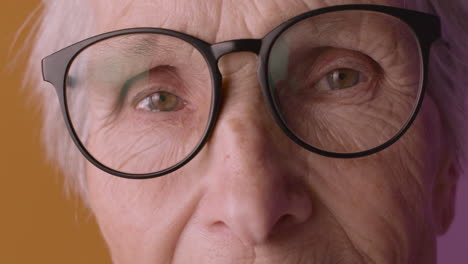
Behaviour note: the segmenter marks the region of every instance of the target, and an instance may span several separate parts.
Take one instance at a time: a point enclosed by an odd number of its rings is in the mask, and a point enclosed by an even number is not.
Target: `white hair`
[[[461,175],[468,173],[468,59],[468,53],[467,49],[468,37],[466,18],[468,14],[468,1],[464,0],[415,0],[409,2],[408,7],[414,9],[431,13],[438,15],[441,20],[442,33],[441,40],[435,43],[431,49],[430,63],[428,81],[428,92],[431,97],[436,103],[441,113],[444,127],[446,128],[447,136],[453,145],[453,149],[457,163],[456,168]]]
[[[48,160],[52,161],[65,176],[65,184],[68,190],[74,190],[87,204],[85,168],[85,159],[74,145],[65,126],[57,97],[54,88],[42,80],[40,63],[42,58],[62,48],[95,34],[93,24],[93,16],[87,7],[88,1],[70,0],[42,0],[36,26],[30,39],[33,45],[26,76],[26,87],[33,90],[33,95],[39,98],[44,121],[42,130],[43,140]],[[468,42],[468,32],[464,23],[468,10],[468,1],[460,0],[411,0],[407,7],[418,10],[437,14],[441,17],[442,25],[442,40],[434,45],[430,60],[429,88],[428,92],[437,104],[441,112],[448,138],[453,139],[453,149],[457,162],[458,169],[462,172],[468,172],[468,142],[467,138],[468,128],[467,112],[468,98],[468,54],[466,50]]]
[[[26,72],[24,86],[32,90],[30,94],[37,99],[43,117],[42,140],[45,150],[47,159],[65,176],[64,182],[67,193],[76,192],[88,206],[85,170],[86,160],[74,144],[66,128],[55,89],[48,83],[42,81],[41,59],[63,48],[93,35],[93,16],[87,7],[88,1],[72,0],[42,0],[41,4],[37,9],[38,14],[36,19],[31,19],[35,24],[28,42],[33,45]]]

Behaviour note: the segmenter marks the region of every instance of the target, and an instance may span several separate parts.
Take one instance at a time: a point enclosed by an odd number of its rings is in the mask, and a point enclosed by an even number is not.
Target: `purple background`
[[[446,234],[439,238],[438,243],[438,264],[468,264],[468,212],[467,208],[468,196],[468,175],[464,175],[460,177],[457,189],[456,214],[454,222]]]

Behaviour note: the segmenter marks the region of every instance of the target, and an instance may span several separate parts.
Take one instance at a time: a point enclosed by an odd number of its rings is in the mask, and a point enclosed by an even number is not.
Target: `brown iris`
[[[359,72],[352,69],[342,68],[344,69],[337,69],[327,74],[327,80],[329,85],[332,90],[349,88],[359,83],[360,78],[360,74]]]
[[[178,97],[170,93],[161,91],[163,92],[158,92],[153,94],[150,96],[150,100],[149,107],[151,111],[156,112],[174,111],[178,105],[179,101]]]

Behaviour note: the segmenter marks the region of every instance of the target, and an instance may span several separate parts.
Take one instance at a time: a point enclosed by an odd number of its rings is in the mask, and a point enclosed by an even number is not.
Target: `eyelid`
[[[324,76],[334,70],[341,68],[348,68],[362,72],[367,73],[374,73],[379,74],[381,71],[381,67],[373,59],[366,55],[358,51],[354,51],[334,48],[329,48],[314,58],[314,63],[310,67],[310,74],[307,78],[307,83],[316,83]]]
[[[168,89],[166,86],[156,85],[143,90],[139,92],[134,96],[132,98],[131,102],[131,106],[135,109],[137,108],[138,104],[140,104],[142,100],[144,100],[148,97],[153,95],[156,93],[160,92],[164,92],[169,93],[175,96],[180,100],[179,104],[180,104],[179,108],[177,110],[181,110],[180,106],[181,107],[188,105],[187,101],[186,101],[175,93],[170,92],[171,89]]]
[[[358,51],[348,50],[330,47],[323,47],[316,51],[311,53],[304,58],[313,58],[313,62],[306,66],[307,70],[301,73],[305,85],[310,86],[316,86],[326,75],[334,70],[342,68],[347,68],[361,72],[365,80],[358,83],[354,89],[344,89],[340,90],[319,92],[314,89],[306,89],[314,94],[313,96],[317,103],[322,102],[326,103],[335,102],[339,98],[339,104],[351,104],[362,103],[373,98],[378,91],[374,88],[370,93],[365,91],[374,87],[380,82],[383,71],[380,65],[370,57]],[[358,96],[360,94],[363,96]]]
[[[148,83],[152,84],[151,79],[156,77],[153,75],[157,75],[163,83],[167,83],[167,86],[174,85],[176,84],[174,79],[178,79],[175,73],[175,69],[173,66],[165,65],[158,65],[146,71],[144,71],[127,80],[122,87],[120,94],[121,101],[127,98],[128,93],[132,90],[133,86],[146,77],[149,79]],[[173,78],[160,78],[161,73],[169,73]]]
[[[126,82],[125,86],[129,86],[127,89],[126,94],[124,98],[130,98],[129,103],[134,110],[139,103],[147,97],[159,92],[164,92],[169,93],[177,97],[180,101],[180,105],[187,108],[189,105],[187,101],[182,98],[181,93],[182,95],[186,92],[184,83],[177,74],[175,67],[167,65],[161,65],[155,67],[148,71],[137,75]],[[144,81],[145,83],[141,84],[141,87],[135,88],[131,86],[139,86],[138,81]],[[146,81],[142,80],[146,75],[147,77]]]
[[[187,102],[178,96],[172,93],[166,91],[166,89],[162,88],[158,89],[154,89],[154,91],[150,87],[150,89],[142,91],[136,95],[132,101],[132,106],[133,108],[138,110],[139,109],[139,105],[145,100],[151,100],[151,97],[157,93],[167,93],[171,95],[176,97],[178,101],[176,107],[169,112],[172,112],[179,111],[187,105]],[[164,112],[166,111],[161,111]]]
[[[147,97],[148,97],[158,92],[162,92],[163,91],[167,92],[167,88],[166,90],[165,87],[160,85],[154,85],[156,86],[151,86],[147,88],[143,89],[136,94],[137,95],[132,96],[131,102],[130,102],[132,107],[135,108],[136,108],[139,103]]]

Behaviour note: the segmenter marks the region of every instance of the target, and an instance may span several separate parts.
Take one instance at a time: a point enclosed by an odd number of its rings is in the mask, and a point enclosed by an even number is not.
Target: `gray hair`
[[[43,118],[42,137],[48,160],[57,165],[59,170],[65,175],[66,190],[72,190],[79,194],[87,205],[87,194],[85,171],[85,159],[74,145],[66,129],[55,92],[51,86],[43,81],[40,69],[40,62],[42,58],[60,49],[97,33],[93,31],[93,14],[86,7],[89,2],[76,0],[42,0],[34,31],[29,40],[33,45],[25,79],[27,88],[32,90],[33,96],[39,99]],[[468,53],[465,48],[468,43],[468,32],[463,24],[468,13],[468,1],[456,0],[415,0],[406,5],[409,8],[437,14],[442,18],[442,40],[435,44],[432,50],[428,93],[436,102],[441,112],[443,123],[453,146],[458,168],[461,173],[467,172],[468,156],[468,120],[467,116],[468,94]]]
[[[41,59],[60,49],[93,35],[93,15],[86,7],[89,2],[77,0],[42,0],[41,4],[37,9],[38,14],[36,19],[31,19],[35,24],[28,42],[33,45],[26,70],[24,85],[39,103],[39,107],[43,117],[42,138],[47,160],[54,164],[59,171],[64,174],[64,182],[67,193],[73,192],[78,194],[83,200],[85,204],[89,205],[87,201],[87,187],[85,173],[86,160],[74,144],[65,126],[56,93],[52,86],[42,80],[41,65]]]

